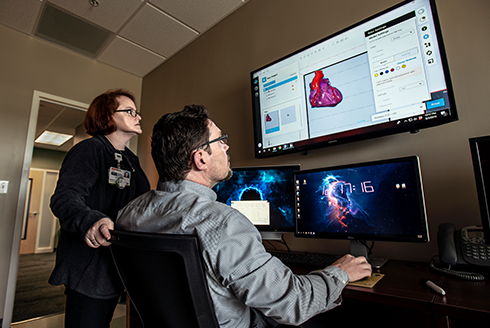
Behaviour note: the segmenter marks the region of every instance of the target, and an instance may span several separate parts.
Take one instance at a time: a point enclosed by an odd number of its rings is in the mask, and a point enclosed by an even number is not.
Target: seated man
[[[216,201],[216,195],[211,188],[218,183],[232,177],[228,153],[228,139],[209,118],[206,109],[201,106],[186,106],[183,111],[164,115],[154,126],[151,144],[151,153],[159,174],[159,188],[145,194],[133,201],[120,211],[116,224],[116,229],[134,231],[185,234],[196,234],[199,240],[208,283],[217,318],[221,327],[275,327],[278,323],[297,325],[320,313],[330,310],[340,304],[342,291],[347,283],[370,276],[371,268],[364,257],[345,256],[327,268],[304,275],[296,275],[279,260],[265,251],[259,232],[247,218],[235,209]]]

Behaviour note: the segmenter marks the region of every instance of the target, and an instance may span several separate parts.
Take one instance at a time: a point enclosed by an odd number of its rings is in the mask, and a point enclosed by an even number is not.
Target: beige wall
[[[60,170],[62,162],[66,154],[66,152],[50,150],[39,148],[34,148],[33,151],[31,163],[31,168],[43,169],[56,170]]]
[[[468,143],[468,137],[490,135],[490,113],[487,99],[490,70],[487,60],[490,49],[490,19],[490,2],[486,0],[473,0],[466,2],[455,0],[438,0],[438,6],[460,119],[459,121],[442,126],[424,130],[417,134],[407,133],[311,151],[308,155],[295,154],[264,160],[254,160],[251,104],[250,71],[348,26],[398,2],[397,0],[349,0],[341,1],[307,0],[303,1],[289,0],[250,1],[144,78],[142,94],[143,134],[139,141],[139,156],[151,181],[156,181],[157,175],[149,153],[148,139],[154,123],[163,113],[180,110],[185,104],[196,103],[205,105],[218,125],[230,138],[232,166],[292,163],[300,163],[304,169],[333,165],[411,155],[419,155],[421,162],[430,232],[432,240],[429,244],[417,244],[376,242],[373,257],[427,261],[438,252],[436,240],[437,228],[440,223],[453,221],[458,228],[479,223],[479,214]],[[292,249],[337,253],[348,252],[349,242],[298,239],[288,234],[287,239]]]
[[[0,179],[9,181],[8,194],[0,194],[0,220],[2,224],[0,231],[0,318],[3,318],[3,324],[5,328],[11,317],[15,287],[20,239],[20,229],[22,221],[16,223],[16,217],[22,220],[23,202],[24,195],[18,194],[27,187],[21,185],[21,179],[28,177],[32,149],[27,152],[27,169],[24,159],[31,108],[34,90],[88,104],[97,95],[111,88],[118,87],[127,88],[134,93],[139,103],[141,96],[142,79],[122,71],[86,58],[4,27],[0,25],[0,39],[2,43],[0,47],[0,97],[1,101],[0,136],[2,140],[0,147]],[[21,198],[20,207],[17,201]]]

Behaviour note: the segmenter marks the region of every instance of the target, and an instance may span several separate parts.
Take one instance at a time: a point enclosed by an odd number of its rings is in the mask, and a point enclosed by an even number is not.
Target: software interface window
[[[263,148],[292,146],[294,142],[341,132],[428,113],[442,108],[446,105],[445,95],[446,85],[434,33],[435,29],[429,7],[418,1],[404,6],[343,32],[294,54],[287,58],[254,73],[253,78],[255,97],[259,98],[262,121]]]

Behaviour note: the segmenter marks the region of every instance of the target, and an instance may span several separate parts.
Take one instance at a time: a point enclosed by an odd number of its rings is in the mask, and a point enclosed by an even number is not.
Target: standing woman
[[[150,184],[139,163],[138,157],[125,146],[131,138],[142,133],[140,124],[141,116],[136,110],[134,95],[126,90],[119,89],[107,91],[93,100],[86,114],[84,123],[87,133],[93,137],[84,140],[73,146],[64,159],[55,191],[51,199],[51,210],[60,221],[61,229],[55,267],[48,281],[53,285],[65,285],[66,304],[65,311],[65,327],[70,328],[75,327],[108,328],[123,288],[112,260],[108,246],[110,237],[109,229],[113,229],[118,211],[133,199],[150,190]]]

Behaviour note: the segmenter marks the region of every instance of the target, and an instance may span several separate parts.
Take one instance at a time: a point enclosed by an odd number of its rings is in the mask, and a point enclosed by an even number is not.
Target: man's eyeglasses
[[[141,118],[142,117],[140,113],[139,113],[134,109],[130,108],[132,109],[125,109],[119,110],[115,110],[115,112],[127,112],[131,117],[136,118],[138,114]]]
[[[207,142],[203,144],[197,148],[197,151],[210,144],[218,141],[222,143],[223,144],[228,144],[228,137],[226,134]]]

